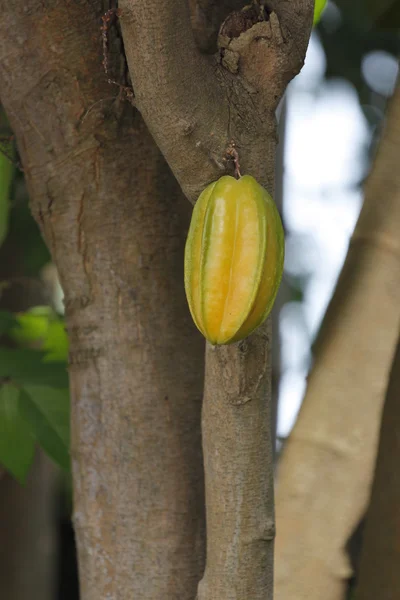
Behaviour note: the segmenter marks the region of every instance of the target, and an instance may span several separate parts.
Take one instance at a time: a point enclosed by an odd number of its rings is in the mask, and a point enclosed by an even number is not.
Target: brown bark
[[[66,315],[71,346],[70,375],[72,401],[72,452],[74,484],[74,520],[78,547],[82,600],[115,600],[119,598],[192,600],[204,564],[204,499],[200,431],[200,408],[203,380],[204,346],[190,319],[183,290],[182,255],[190,208],[138,113],[116,101],[116,89],[108,85],[103,72],[100,30],[101,3],[19,0],[12,3],[0,1],[0,95],[17,137],[32,201],[32,209],[50,246],[65,293]]]
[[[189,3],[192,28],[197,46],[204,52],[209,53],[213,53],[217,51],[217,38],[219,29],[225,19],[230,13],[243,7],[248,4],[248,0],[189,0]]]
[[[8,600],[28,600],[34,597],[43,600],[53,600],[55,591],[56,544],[55,533],[55,494],[56,472],[54,466],[42,453],[38,452],[27,479],[26,486],[22,486],[7,473],[0,479],[0,585],[1,597]]]
[[[316,348],[315,362],[310,377],[306,395],[298,419],[287,443],[279,466],[277,495],[276,600],[338,600],[342,598],[351,570],[345,551],[346,543],[365,511],[370,491],[381,414],[391,362],[395,351],[400,325],[400,273],[399,269],[400,175],[397,162],[400,145],[400,91],[398,87],[390,103],[386,126],[374,164],[365,186],[365,200],[339,281],[326,315]]]
[[[240,600],[245,599],[264,600],[272,598],[273,576],[273,548],[275,533],[273,501],[273,460],[270,412],[271,397],[270,390],[270,321],[263,327],[244,341],[231,346],[214,347],[207,343],[206,362],[206,376],[202,423],[206,484],[207,540],[207,561],[205,573],[198,590],[198,600]]]
[[[198,51],[191,29],[188,0],[165,0],[161,8],[158,2],[145,0],[120,0],[120,18],[128,64],[135,92],[136,103],[149,129],[188,198],[194,202],[206,185],[221,176],[228,168],[224,161],[229,143],[233,139],[238,147],[243,173],[249,173],[273,192],[273,171],[276,136],[275,110],[288,82],[298,73],[303,64],[311,28],[313,0],[298,0],[295,4],[288,0],[269,1],[271,13],[266,21],[258,22],[252,26],[258,15],[255,7],[248,21],[236,14],[227,19],[219,38],[220,54],[216,57],[205,56]]]
[[[266,21],[254,23],[255,7],[249,23],[242,15],[232,14],[225,22],[219,37],[220,53],[216,59],[199,54],[190,28],[189,9],[187,0],[166,0],[161,7],[155,2],[124,0],[120,2],[123,36],[136,102],[151,132],[188,198],[193,202],[204,187],[226,171],[225,152],[232,139],[238,148],[243,173],[251,173],[273,193],[276,138],[275,109],[288,82],[302,66],[312,21],[312,1],[270,3],[273,11]],[[207,347],[205,390],[203,412],[203,448],[205,460],[207,531],[207,561],[205,573],[198,590],[198,600],[272,599],[272,571],[274,528],[273,487],[273,458],[270,423],[270,345],[269,324],[246,341],[224,349]]]
[[[371,498],[364,535],[359,574],[359,583],[356,593],[357,600],[397,600],[400,596],[400,575],[399,568],[400,550],[399,546],[400,534],[399,509],[400,505],[400,476],[398,467],[400,459],[400,343],[398,343],[396,354],[394,359],[384,408],[380,433],[380,439]]]
[[[194,332],[183,293],[182,272],[183,243],[187,221],[179,190],[139,116],[115,103],[102,72],[96,1],[17,0],[11,4],[0,0],[0,82],[2,99],[14,128],[30,188],[32,207],[51,248],[66,296],[66,313],[71,345],[72,435],[75,499],[75,516],[83,600],[192,598],[203,566],[203,487],[199,432],[200,393],[203,378],[201,337]],[[274,111],[285,86],[302,66],[312,21],[312,0],[278,1],[268,20],[236,37],[241,19],[231,22],[221,43],[231,71],[199,53],[193,39],[186,0],[146,1],[120,0],[121,23],[136,102],[149,129],[188,198],[194,201],[205,185],[228,170],[224,159],[229,141],[236,140],[243,168],[273,191],[275,136]],[[245,455],[231,475],[237,477],[236,491],[219,540],[209,528],[208,548],[234,549],[225,576],[235,574],[236,580],[219,577],[208,563],[202,586],[201,600],[234,600],[244,584],[239,581],[260,545],[260,558],[247,573],[246,589],[254,600],[270,598],[273,522],[270,439],[268,424],[268,344],[263,331],[244,344],[208,353],[206,412],[215,393],[215,406],[230,407],[226,427],[217,429],[218,437],[205,426],[204,448],[214,445],[225,457],[240,432]],[[235,550],[236,520],[250,513],[255,506],[256,522],[248,522],[249,542],[240,539],[239,553]],[[222,476],[221,489],[207,486],[208,517],[212,523],[217,502],[228,481]],[[239,502],[250,482],[248,508]],[[237,376],[232,382],[223,380],[237,367]],[[214,459],[206,455],[209,478]],[[241,569],[231,569],[240,556]]]

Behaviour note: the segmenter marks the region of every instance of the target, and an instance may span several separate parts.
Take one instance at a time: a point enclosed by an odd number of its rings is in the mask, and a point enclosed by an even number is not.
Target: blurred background
[[[385,111],[398,75],[399,37],[399,2],[337,1],[328,4],[318,25],[313,32],[303,70],[290,85],[278,111],[280,136],[276,177],[276,200],[282,213],[286,234],[285,274],[274,312],[274,389],[278,454],[294,423],[306,388],[306,380],[313,358],[313,344],[346,254],[349,241],[363,201],[362,185],[367,174],[385,118]],[[36,452],[33,466],[29,467],[30,448],[25,449],[25,467],[7,462],[7,442],[0,443],[0,460],[5,466],[0,475],[0,597],[5,600],[78,600],[75,547],[70,519],[71,495],[69,474],[57,467],[67,434],[59,415],[49,414],[47,406],[40,406],[43,429],[43,414],[54,427],[59,439],[41,444],[47,452]],[[58,363],[64,360],[65,341],[58,328],[62,320],[62,293],[47,250],[28,209],[28,195],[22,172],[6,159],[19,160],[14,153],[12,136],[3,113],[0,122],[3,154],[0,159],[0,332],[7,333],[2,339],[3,347],[24,344],[31,348],[39,327],[58,332],[48,343],[47,351],[58,353]],[[10,317],[36,306],[41,307],[30,320],[10,322]]]
[[[329,2],[316,29],[312,33],[304,68],[290,85],[280,109],[281,142],[277,168],[277,184],[286,232],[285,275],[279,298],[280,311],[274,311],[280,340],[279,353],[276,360],[279,365],[278,388],[279,404],[277,428],[278,440],[286,437],[292,428],[305,391],[307,374],[312,363],[312,345],[320,326],[347,252],[348,244],[359,214],[363,199],[362,184],[367,175],[384,120],[386,105],[394,89],[398,73],[400,37],[394,21],[374,22],[366,2],[355,10],[346,3]]]

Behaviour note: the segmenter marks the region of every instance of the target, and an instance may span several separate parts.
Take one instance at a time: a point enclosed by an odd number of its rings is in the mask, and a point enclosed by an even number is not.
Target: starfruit
[[[263,187],[251,176],[245,175],[237,180],[230,176],[224,176],[207,186],[200,196],[194,208],[185,249],[185,290],[192,317],[198,329],[213,345],[228,344],[245,338],[265,320],[271,311],[282,277],[284,257],[284,235],[281,220],[273,199]]]

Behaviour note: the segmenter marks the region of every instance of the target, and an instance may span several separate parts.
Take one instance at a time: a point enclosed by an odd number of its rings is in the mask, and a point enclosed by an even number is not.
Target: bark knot
[[[260,105],[275,111],[277,103],[288,83],[299,71],[303,63],[302,55],[300,55],[290,28],[286,13],[280,8],[279,17],[275,10],[270,10],[263,6],[253,4],[230,14],[221,26],[218,37],[219,60],[223,68],[239,77],[245,89],[251,88],[252,94],[259,93]]]

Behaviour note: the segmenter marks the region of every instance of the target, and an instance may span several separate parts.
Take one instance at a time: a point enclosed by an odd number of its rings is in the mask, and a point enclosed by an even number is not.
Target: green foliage
[[[4,466],[20,483],[24,482],[33,458],[35,443],[28,424],[21,410],[21,393],[19,389],[10,383],[6,383],[0,387],[0,461]]]
[[[28,312],[15,315],[0,310],[0,334],[18,344],[19,348],[0,347],[0,379],[4,383],[0,387],[0,461],[16,478],[19,482],[24,483],[33,456],[35,440],[55,462],[65,470],[69,470],[69,419],[70,407],[66,361],[68,353],[68,341],[63,322],[50,308],[51,307],[35,307]]]
[[[40,351],[29,349],[12,349],[0,347],[0,378],[9,379],[21,386],[28,385],[50,386],[59,389],[68,387],[68,376],[65,362],[49,363],[43,362],[46,355]]]
[[[13,314],[9,312],[5,311],[0,311],[0,336],[4,335],[6,333],[11,329],[17,324],[17,322]]]
[[[321,17],[323,11],[327,3],[327,0],[315,0],[314,13],[313,25],[315,26],[319,21]]]
[[[15,314],[0,309],[0,462],[20,483],[24,483],[33,458],[36,442],[40,445],[54,461],[64,469],[69,470],[69,393],[67,368],[68,340],[63,321],[49,306],[37,306],[26,312]],[[0,281],[0,294],[8,284],[7,277],[37,277],[43,266],[49,262],[50,256],[39,230],[29,210],[28,195],[23,174],[0,151],[0,246],[6,238],[9,243],[2,248],[12,248],[17,272],[2,269],[2,275],[7,281]],[[16,153],[4,113],[0,108],[0,124],[7,133],[7,154],[12,157]],[[12,188],[12,204],[9,198]]]
[[[44,362],[56,362],[67,361],[68,356],[69,344],[63,321],[60,320],[56,320],[49,323],[47,334],[44,341],[43,350],[45,353]]]
[[[65,362],[68,357],[68,338],[65,329],[64,322],[47,306],[37,306],[24,313],[21,313],[16,316],[16,324],[9,332],[10,338],[22,347],[36,347],[44,352],[43,362]]]
[[[9,217],[9,211],[10,205],[9,198],[10,190],[14,172],[14,166],[10,160],[0,151],[0,245],[2,244],[7,234]]]
[[[69,470],[70,463],[69,454],[69,439],[70,435],[69,422],[70,409],[69,398],[69,394],[67,389],[55,389],[43,386],[26,385],[21,391],[20,399],[21,411],[30,426],[32,433],[37,441],[52,459],[64,469]]]
[[[9,331],[9,335],[18,345],[25,346],[33,343],[42,345],[44,337],[45,337],[48,329],[50,307],[44,306],[46,307],[36,307],[27,312],[16,315],[16,325]]]

